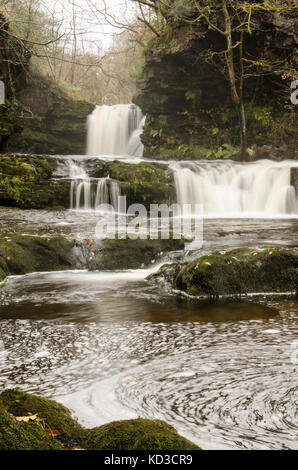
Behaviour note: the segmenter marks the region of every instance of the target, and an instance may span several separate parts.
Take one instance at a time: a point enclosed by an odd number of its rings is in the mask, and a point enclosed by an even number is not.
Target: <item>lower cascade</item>
[[[229,217],[263,217],[293,215],[298,215],[298,197],[294,188],[291,184],[291,168],[298,168],[298,163],[293,161],[276,162],[269,160],[261,160],[250,163],[244,163],[229,161],[203,161],[179,162],[171,164],[174,175],[178,203],[182,206],[187,204],[191,205],[192,212],[195,211],[195,204],[203,205],[204,216]]]
[[[87,155],[127,155],[139,157],[143,155],[143,145],[140,138],[145,120],[140,108],[133,104],[121,104],[112,106],[97,106],[93,112],[88,118],[87,149]]]
[[[72,161],[69,161],[69,174],[71,179],[70,198],[70,209],[80,210],[81,209],[86,210],[97,209],[104,204],[112,206],[117,213],[118,210],[118,198],[121,194],[120,186],[117,181],[113,181],[109,177],[101,178],[90,178],[84,169]]]

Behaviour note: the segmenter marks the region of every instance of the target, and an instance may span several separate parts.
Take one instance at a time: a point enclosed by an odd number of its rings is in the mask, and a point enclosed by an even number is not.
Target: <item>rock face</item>
[[[173,287],[194,296],[212,297],[225,296],[237,296],[249,293],[262,293],[297,292],[298,286],[298,253],[293,250],[274,248],[269,248],[261,250],[242,248],[229,251],[217,251],[197,259],[185,265],[166,265],[156,274],[149,277],[151,280],[163,278],[171,283]]]
[[[87,102],[74,100],[52,81],[33,72],[29,64],[31,56],[23,42],[10,33],[9,20],[0,11],[0,79],[5,83],[5,105],[0,105],[0,152],[38,153],[49,154],[84,154],[86,138],[86,119],[95,106]]]
[[[291,185],[294,186],[294,187],[296,191],[296,196],[298,201],[298,168],[292,168],[291,171]]]
[[[19,132],[12,135],[6,142],[5,150],[10,151],[24,153],[61,154],[85,154],[87,129],[86,125],[87,117],[92,111],[94,106],[87,102],[74,100],[69,97],[55,84],[50,80],[43,77],[30,74],[26,78],[25,84],[21,88],[16,95],[16,99],[18,103],[18,115],[22,115],[17,120]]]
[[[94,429],[87,430],[73,419],[69,410],[55,401],[30,394],[14,389],[4,391],[0,395],[0,450],[64,450],[76,445],[83,449],[96,450],[201,450],[196,445],[179,435],[173,427],[162,421],[141,419],[113,422]]]
[[[9,19],[0,11],[0,80],[2,80],[5,86],[5,104],[0,104],[0,148],[3,148],[10,136],[20,130],[16,116],[16,110],[13,101],[14,94],[16,89],[20,89],[24,80],[25,72],[29,65],[30,58],[30,54],[22,42],[10,34],[9,23]]]
[[[142,140],[145,146],[144,156],[165,159],[206,159],[236,157],[239,143],[239,125],[237,113],[232,104],[229,84],[217,67],[208,57],[209,46],[218,51],[226,50],[225,37],[213,31],[202,23],[200,27],[176,20],[169,22],[160,36],[151,40],[144,52],[144,67],[138,82],[139,91],[133,101],[141,107],[147,118]],[[280,13],[263,12],[252,17],[254,28],[252,36],[245,34],[244,51],[245,57],[249,59],[253,58],[260,63],[244,84],[244,97],[248,129],[249,145],[276,147],[282,149],[279,158],[297,158],[295,151],[295,139],[296,129],[295,106],[290,103],[290,86],[294,76],[290,73],[297,68],[297,56],[295,52],[297,45],[297,19]]]

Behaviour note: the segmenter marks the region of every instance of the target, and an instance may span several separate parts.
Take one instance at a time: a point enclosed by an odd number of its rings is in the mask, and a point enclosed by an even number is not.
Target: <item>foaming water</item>
[[[264,217],[281,217],[285,216],[298,217],[298,195],[291,183],[291,168],[298,168],[298,163],[294,161],[275,162],[267,160],[248,163],[239,163],[231,161],[201,161],[172,163],[170,166],[174,173],[178,204],[182,207],[187,204],[191,205],[191,212],[195,212],[195,204],[203,204],[205,217],[247,217],[251,218]]]
[[[88,118],[87,155],[130,155],[142,157],[143,152],[143,146],[141,142],[140,136],[142,132],[145,119],[139,107],[132,104],[121,104],[113,106],[97,106],[93,112]]]

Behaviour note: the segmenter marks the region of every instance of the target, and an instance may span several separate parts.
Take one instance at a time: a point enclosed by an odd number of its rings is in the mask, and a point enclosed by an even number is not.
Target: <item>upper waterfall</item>
[[[143,145],[140,138],[145,120],[140,108],[133,104],[120,104],[112,106],[97,106],[91,115],[89,115],[87,124],[88,128],[87,137],[87,155],[127,155],[141,157],[143,153]]]

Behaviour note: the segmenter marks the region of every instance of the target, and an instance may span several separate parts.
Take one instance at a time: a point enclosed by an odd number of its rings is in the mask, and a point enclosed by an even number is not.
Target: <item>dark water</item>
[[[198,302],[177,297],[147,283],[145,277],[152,271],[146,270],[135,270],[137,271],[101,272],[73,271],[66,272],[30,274],[23,276],[13,276],[8,279],[0,291],[0,319],[12,319],[51,320],[60,319],[77,322],[100,322],[111,323],[119,321],[160,322],[234,321],[239,320],[268,319],[279,314],[278,310],[264,305],[251,302]]]

